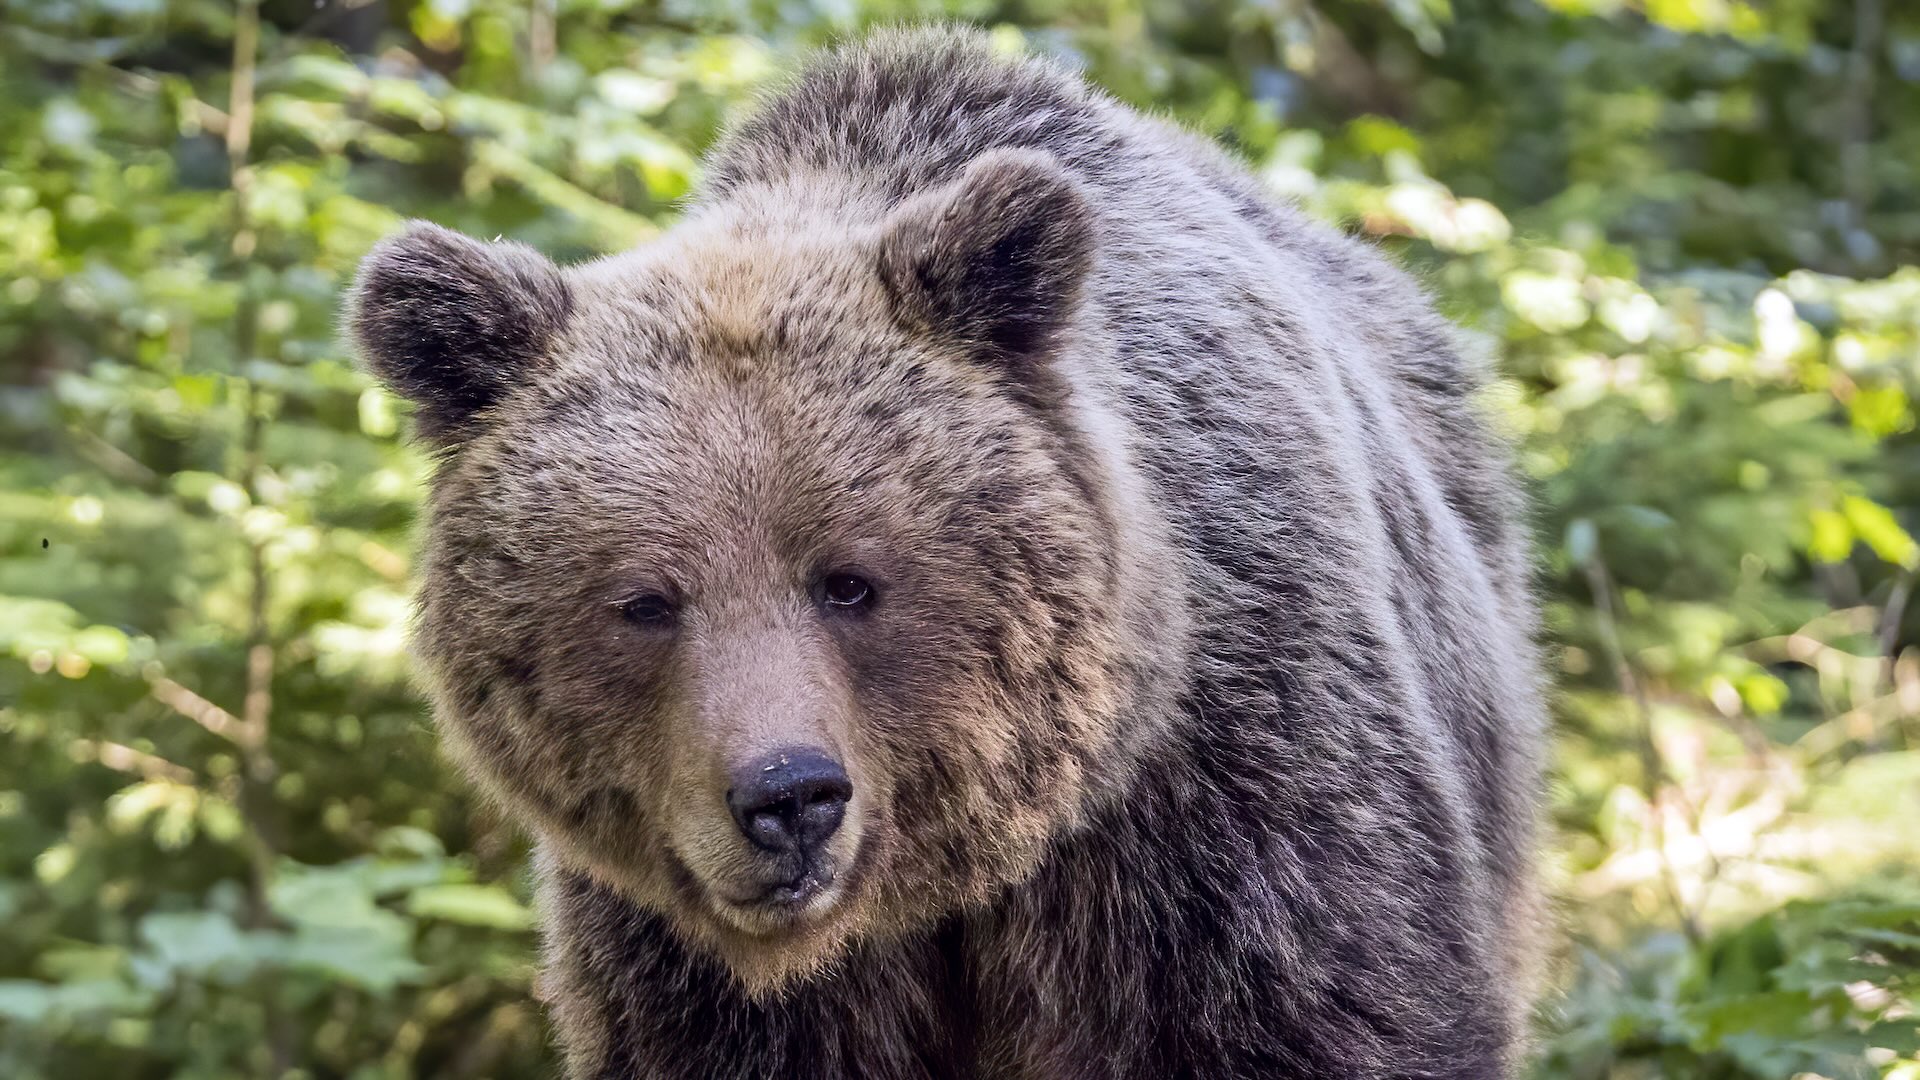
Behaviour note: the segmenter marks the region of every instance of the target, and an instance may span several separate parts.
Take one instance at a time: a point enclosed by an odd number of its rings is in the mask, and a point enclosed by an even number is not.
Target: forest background
[[[524,842],[443,767],[403,655],[416,516],[428,464],[396,403],[358,371],[336,335],[340,298],[359,255],[408,216],[522,240],[569,261],[641,244],[672,219],[718,129],[805,48],[877,23],[947,18],[987,26],[1002,45],[1056,55],[1126,101],[1171,115],[1229,146],[1277,192],[1395,252],[1499,368],[1489,400],[1533,491],[1556,731],[1547,876],[1562,926],[1534,1069],[1551,1078],[1920,1078],[1920,604],[1920,435],[1920,6],[1893,0],[953,0],[0,0],[0,1074],[13,1078],[547,1076],[554,1059],[535,1004]]]

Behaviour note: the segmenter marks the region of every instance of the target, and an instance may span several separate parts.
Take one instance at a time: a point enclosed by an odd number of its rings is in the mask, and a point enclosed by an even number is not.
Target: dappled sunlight
[[[1554,727],[1543,872],[1557,926],[1533,1069],[1556,1080],[1920,1080],[1920,523],[1920,8],[1885,0],[1531,0],[1476,6],[1431,0],[1321,4],[745,2],[706,12],[629,1],[0,3],[0,339],[0,1015],[0,1074],[11,1076],[537,1076],[555,1068],[535,992],[525,842],[441,763],[407,657],[416,522],[434,455],[410,441],[406,406],[358,371],[339,336],[340,301],[359,257],[410,217],[523,241],[569,263],[643,244],[680,213],[707,144],[804,44],[910,14],[989,19],[1000,47],[1047,50],[1128,102],[1169,114],[1229,146],[1273,192],[1380,244],[1430,289],[1489,378],[1480,398],[1529,485]]]

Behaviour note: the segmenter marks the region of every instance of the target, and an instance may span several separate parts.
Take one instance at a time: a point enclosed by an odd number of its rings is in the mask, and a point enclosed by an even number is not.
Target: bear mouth
[[[740,907],[800,908],[830,889],[835,882],[832,873],[821,873],[817,868],[808,866],[793,880],[768,886],[756,893],[743,896],[722,896],[726,903]]]
[[[745,931],[780,929],[808,921],[831,908],[841,892],[835,874],[809,865],[794,880],[774,884],[747,895],[731,895],[716,891],[709,891],[721,916]]]
[[[830,859],[807,859],[793,877],[768,883],[729,887],[705,880],[675,852],[667,852],[675,887],[689,907],[704,911],[723,927],[758,938],[799,931],[828,919],[853,890],[865,862],[856,855],[843,872],[836,869]]]

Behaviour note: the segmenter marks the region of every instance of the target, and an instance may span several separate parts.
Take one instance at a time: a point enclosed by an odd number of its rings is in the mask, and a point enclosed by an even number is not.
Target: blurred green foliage
[[[1277,190],[1397,251],[1499,366],[1492,399],[1534,489],[1558,729],[1548,876],[1562,925],[1536,1066],[1544,1078],[1920,1078],[1920,617],[1912,613],[1920,491],[1920,10],[1899,0],[951,0],[118,0],[0,0],[0,897],[0,1073],[9,1076],[534,1076],[552,1065],[535,1005],[523,843],[443,771],[403,668],[411,526],[426,466],[392,400],[358,374],[334,335],[339,297],[358,255],[409,215],[579,258],[642,242],[669,219],[722,121],[802,47],[880,20],[955,17],[1064,58],[1124,99],[1167,112],[1229,144]]]

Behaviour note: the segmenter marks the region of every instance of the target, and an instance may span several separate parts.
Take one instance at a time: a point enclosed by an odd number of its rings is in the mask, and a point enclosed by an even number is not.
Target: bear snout
[[[814,747],[775,751],[733,771],[725,802],[743,835],[759,849],[780,854],[799,853],[804,859],[818,851],[839,829],[854,789],[843,764]]]

